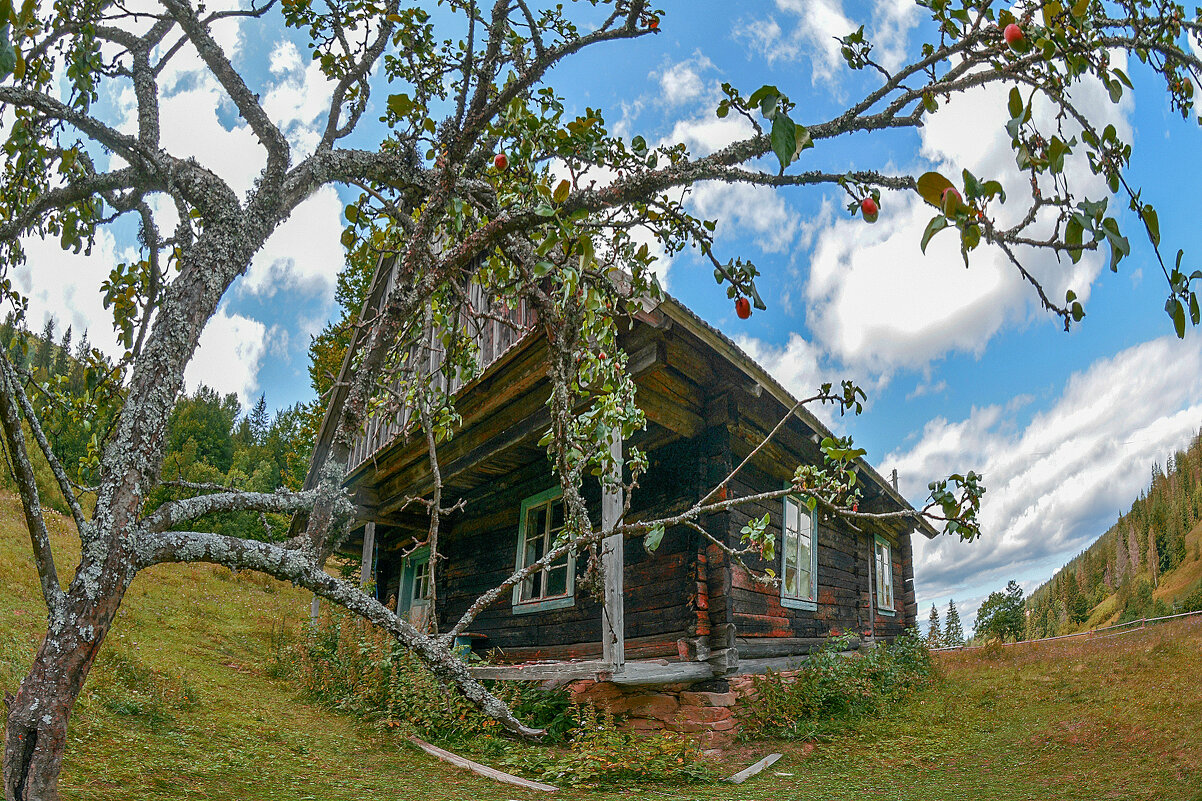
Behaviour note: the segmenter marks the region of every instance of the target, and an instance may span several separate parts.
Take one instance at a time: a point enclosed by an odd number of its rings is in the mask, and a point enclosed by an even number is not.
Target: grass
[[[816,743],[755,742],[723,755],[718,772],[727,775],[774,750],[786,754],[774,767],[743,785],[634,788],[623,796],[662,799],[824,799],[1156,799],[1160,801],[1202,801],[1202,620],[1196,618],[1105,640],[1082,640],[939,656],[940,677],[932,687],[876,717],[841,726],[829,740]],[[318,799],[417,798],[498,801],[540,797],[451,768],[422,754],[398,738],[343,716],[298,701],[292,685],[269,675],[267,653],[307,615],[308,594],[271,580],[204,566],[166,566],[137,578],[73,718],[61,789],[65,799]],[[0,498],[0,688],[14,690],[37,645],[43,615],[27,539],[14,498],[3,494]],[[53,517],[62,572],[73,562],[67,522]],[[613,793],[564,790],[556,798],[602,799]]]

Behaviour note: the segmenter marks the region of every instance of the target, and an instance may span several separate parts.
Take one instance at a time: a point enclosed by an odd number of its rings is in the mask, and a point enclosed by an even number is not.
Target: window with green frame
[[[564,526],[564,512],[561,489],[553,488],[526,499],[521,505],[517,547],[516,569],[520,570],[538,561],[553,548],[556,539]],[[574,606],[575,556],[569,553],[529,576],[513,588],[513,612],[520,613]]]
[[[789,495],[784,497],[783,530],[781,540],[781,554],[782,562],[781,601],[783,606],[796,609],[817,610],[816,516],[801,497]]]
[[[876,576],[876,595],[878,611],[887,614],[894,614],[894,596],[891,548],[889,542],[878,535],[874,535],[875,570]]]

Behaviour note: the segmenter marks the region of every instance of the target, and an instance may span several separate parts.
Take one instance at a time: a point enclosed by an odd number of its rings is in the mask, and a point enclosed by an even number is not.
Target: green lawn
[[[268,676],[268,653],[281,627],[292,630],[307,612],[309,595],[277,582],[209,567],[165,566],[138,577],[74,718],[62,787],[66,799],[470,799],[484,801],[538,797],[455,769],[427,757],[392,735],[382,734],[350,718],[299,702],[287,681]],[[937,684],[881,717],[851,725],[834,740],[816,744],[752,743],[724,756],[719,770],[729,774],[773,750],[782,751],[785,759],[744,785],[633,788],[622,795],[638,798],[837,799],[1142,799],[1202,801],[1202,619],[1106,640],[1008,648],[995,656],[943,655]],[[14,690],[36,644],[42,612],[28,544],[14,498],[0,496],[0,688]],[[561,791],[563,798],[612,798],[612,792]],[[62,549],[72,550],[65,520],[53,519]]]

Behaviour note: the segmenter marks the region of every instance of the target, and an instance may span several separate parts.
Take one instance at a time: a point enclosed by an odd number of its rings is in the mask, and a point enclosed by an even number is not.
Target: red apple
[[[1013,50],[1019,50],[1023,47],[1025,36],[1019,25],[1015,23],[1010,23],[1004,30],[1003,34],[1006,42]]]
[[[659,21],[658,17],[652,17],[648,24],[649,29],[653,31],[658,30]]]
[[[496,169],[500,171],[507,169],[508,161],[506,154],[502,152],[497,154],[494,158],[493,162]]]
[[[602,361],[606,360],[607,357],[605,352],[604,351],[600,351],[597,355],[598,359]]]
[[[876,223],[879,213],[879,207],[876,201],[871,197],[867,197],[861,201],[860,207],[864,220],[869,223]]]
[[[962,203],[962,197],[958,191],[953,187],[947,187],[943,192],[941,198],[941,209],[946,216],[954,216],[956,212],[960,207]]]
[[[735,308],[737,316],[741,319],[748,319],[751,315],[751,305],[747,297],[738,297],[735,302]]]

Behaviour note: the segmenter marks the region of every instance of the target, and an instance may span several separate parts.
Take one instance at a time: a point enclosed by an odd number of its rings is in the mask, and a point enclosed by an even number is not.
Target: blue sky
[[[897,467],[905,494],[921,504],[927,481],[955,470],[980,469],[987,483],[983,538],[968,546],[941,539],[916,548],[920,616],[953,596],[968,622],[985,595],[1015,577],[1029,590],[1104,529],[1144,486],[1152,462],[1183,446],[1202,423],[1202,349],[1195,331],[1178,342],[1163,311],[1165,283],[1132,219],[1124,219],[1135,250],[1115,276],[1095,257],[1074,266],[1039,255],[1029,263],[1059,297],[1069,287],[1086,301],[1087,318],[1069,335],[1035,306],[1034,295],[996,253],[979,251],[966,271],[949,233],[920,255],[917,242],[930,213],[913,198],[886,193],[876,226],[847,217],[844,199],[831,189],[773,190],[711,185],[697,187],[687,199],[697,213],[719,219],[719,256],[751,258],[764,274],[758,286],[770,309],[741,322],[706,266],[686,252],[660,268],[667,289],[739,342],[794,392],[845,376],[859,381],[871,398],[863,417],[831,422],[856,438],[883,473]],[[654,141],[683,141],[699,156],[740,135],[736,122],[714,117],[720,82],[729,81],[746,92],[773,83],[798,103],[794,118],[803,123],[829,119],[871,86],[871,76],[844,68],[831,40],[863,24],[887,66],[914,54],[924,30],[922,10],[903,0],[864,4],[834,0],[780,0],[759,3],[669,2],[658,35],[595,50],[556,70],[551,80],[573,105],[603,108],[612,130]],[[341,265],[341,207],[354,195],[325,188],[274,235],[208,329],[188,376],[249,400],[264,392],[272,408],[310,399],[305,348],[333,311],[333,279]],[[805,152],[806,166],[959,173],[962,167],[1000,180],[1017,196],[1023,188],[1001,129],[1004,89],[953,102],[922,131],[863,135]],[[1137,92],[1115,107],[1095,88],[1082,88],[1076,97],[1091,112],[1109,117],[1136,145],[1130,178],[1158,208],[1168,253],[1183,247],[1195,265],[1202,259],[1193,188],[1202,183],[1199,128],[1173,115],[1147,75],[1132,67]],[[328,92],[298,37],[272,21],[230,23],[221,39],[300,152],[311,147]],[[164,142],[174,152],[196,154],[239,189],[247,189],[263,162],[253,136],[239,124],[194,56],[187,54],[163,78]],[[66,257],[52,244],[33,244],[31,263],[17,278],[30,294],[35,325],[46,313],[89,331],[94,343],[113,347],[96,286],[133,242],[126,228],[102,237],[91,257]],[[129,97],[106,97],[113,120],[128,123]],[[378,141],[379,125],[368,125],[358,143]],[[379,85],[372,98],[379,106],[389,92]]]

